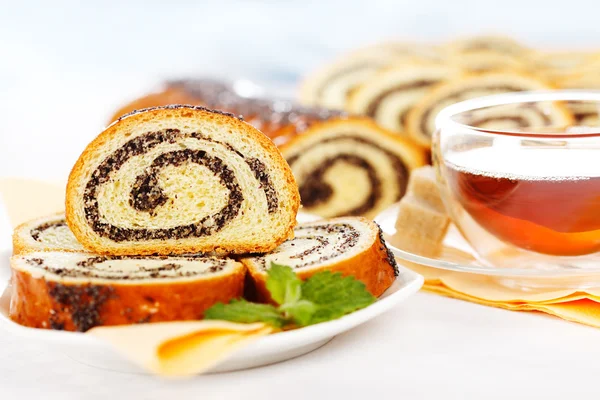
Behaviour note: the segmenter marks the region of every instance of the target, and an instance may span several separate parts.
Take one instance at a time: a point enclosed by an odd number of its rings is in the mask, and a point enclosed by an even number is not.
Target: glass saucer
[[[528,289],[553,288],[577,288],[582,289],[596,287],[600,287],[600,257],[596,255],[586,256],[585,268],[550,268],[519,267],[520,263],[515,263],[515,268],[497,267],[480,258],[465,239],[455,225],[451,225],[441,245],[434,250],[429,246],[420,246],[419,240],[411,241],[404,240],[397,236],[395,226],[400,205],[396,203],[380,213],[375,219],[382,229],[384,237],[391,251],[401,260],[427,267],[449,271],[485,275],[496,280],[502,285],[514,288]],[[529,264],[524,259],[522,265]]]

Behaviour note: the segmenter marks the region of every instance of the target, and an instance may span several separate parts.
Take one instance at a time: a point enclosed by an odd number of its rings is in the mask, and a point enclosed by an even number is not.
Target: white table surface
[[[150,376],[119,373],[86,366],[48,348],[0,332],[0,399],[38,398],[45,399],[282,399],[290,400],[326,399],[542,399],[597,398],[600,351],[600,330],[577,325],[539,314],[519,313],[490,308],[424,293],[419,293],[393,311],[338,337],[323,347],[307,355],[275,365],[238,372],[201,376],[183,381],[166,381]]]
[[[568,2],[507,0],[494,4],[477,0],[435,1],[400,1],[372,0],[368,9],[359,1],[314,2],[227,1],[225,20],[221,1],[210,7],[203,2],[149,2],[145,1],[77,3],[88,7],[78,9],[75,2],[0,2],[0,176],[23,176],[63,180],[82,149],[97,134],[118,104],[141,93],[160,78],[195,71],[268,80],[277,90],[338,50],[386,36],[440,39],[452,35],[484,31],[507,32],[521,37],[530,43],[546,47],[599,45],[600,37],[597,20],[599,13],[597,0],[575,0]],[[0,331],[0,400],[25,399],[259,399],[312,400],[323,399],[557,399],[598,398],[600,394],[600,331],[540,314],[508,312],[419,292],[393,311],[339,337],[311,354],[283,363],[247,371],[199,377],[184,381],[170,382],[147,376],[106,371],[82,365],[50,349]]]

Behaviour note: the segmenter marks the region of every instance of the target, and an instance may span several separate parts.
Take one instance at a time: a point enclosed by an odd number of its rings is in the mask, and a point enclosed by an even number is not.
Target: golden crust
[[[108,127],[88,145],[75,164],[69,176],[67,185],[66,204],[66,217],[67,223],[74,235],[85,248],[102,255],[145,255],[158,254],[163,255],[193,253],[201,253],[214,251],[220,254],[231,253],[235,254],[270,251],[287,239],[293,236],[293,229],[296,223],[296,216],[300,203],[300,197],[295,179],[287,163],[275,145],[266,136],[246,122],[229,114],[200,107],[185,105],[177,105],[139,110],[123,116]],[[290,188],[291,198],[286,212],[291,216],[288,226],[281,234],[264,239],[265,243],[253,245],[242,245],[230,248],[217,244],[209,245],[181,245],[177,246],[153,243],[146,246],[137,246],[133,248],[105,248],[91,239],[82,227],[85,222],[77,219],[75,208],[79,200],[76,188],[84,174],[85,166],[99,148],[119,135],[122,128],[128,125],[135,125],[153,120],[158,114],[162,118],[203,118],[215,120],[219,123],[226,124],[241,131],[247,136],[258,142],[263,149],[272,156],[274,160],[279,160],[279,168],[284,173],[286,184]]]
[[[128,113],[141,109],[171,105],[184,104],[199,106],[207,106],[237,115],[242,115],[243,119],[263,133],[277,144],[283,143],[291,137],[300,133],[307,127],[324,119],[324,113],[329,112],[325,109],[307,109],[293,106],[292,110],[281,112],[277,111],[278,102],[272,100],[269,107],[269,101],[264,99],[256,99],[244,98],[236,94],[232,87],[230,91],[222,93],[238,98],[236,101],[219,101],[219,96],[209,95],[203,97],[199,94],[195,94],[185,89],[185,86],[167,86],[164,90],[151,93],[130,102],[117,111],[110,119],[111,123],[117,120]],[[294,116],[290,119],[284,115],[289,112]],[[329,113],[335,114],[334,110]]]
[[[33,251],[27,244],[22,241],[16,233],[16,230],[12,237],[13,245],[13,254],[15,255],[24,254]]]
[[[161,91],[148,94],[142,97],[136,99],[128,103],[118,110],[111,116],[110,121],[111,123],[117,120],[124,115],[139,109],[144,109],[152,107],[166,106],[172,104],[181,104],[202,105],[201,101],[195,97],[190,95],[180,88],[170,87]]]
[[[367,249],[353,257],[342,260],[332,265],[311,268],[306,270],[301,269],[296,271],[297,276],[304,281],[316,273],[323,271],[339,272],[344,276],[352,276],[364,283],[368,291],[377,297],[381,295],[391,286],[395,279],[395,261],[391,260],[385,244],[381,241],[381,237],[375,233],[375,239],[372,245]],[[273,303],[266,285],[267,273],[261,270],[257,269],[251,260],[242,258],[240,261],[248,268],[249,276],[252,282],[256,292],[257,301],[268,303]],[[363,220],[366,223],[373,224],[373,222],[361,217],[352,217]],[[330,219],[333,223],[336,219]]]
[[[29,221],[19,225],[14,229],[12,237],[13,249],[13,255],[23,254],[29,252],[36,251],[33,249],[25,242],[25,238],[28,234],[27,229],[30,223]],[[62,213],[56,213],[57,216]]]
[[[147,322],[160,322],[201,319],[205,311],[217,302],[228,303],[231,299],[242,297],[245,275],[245,267],[240,263],[236,263],[236,268],[230,274],[188,281],[166,282],[151,284],[111,284],[83,284],[63,283],[46,280],[42,277],[35,277],[25,271],[13,269],[10,317],[16,322],[27,327],[73,331],[84,331],[98,325],[111,326]]]

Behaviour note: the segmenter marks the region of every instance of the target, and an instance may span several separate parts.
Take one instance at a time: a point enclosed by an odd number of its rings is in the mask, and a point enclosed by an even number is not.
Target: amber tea
[[[478,224],[498,239],[524,249],[552,255],[571,256],[582,255],[600,251],[600,174],[594,176],[600,166],[596,152],[583,149],[519,149],[509,159],[504,152],[502,160],[493,148],[481,148],[462,153],[458,153],[446,160],[445,169],[447,183],[454,197]],[[551,162],[557,151],[569,151],[568,163]],[[482,165],[489,166],[486,170],[481,170]],[[560,160],[566,160],[563,153]],[[475,164],[479,169],[472,168]]]

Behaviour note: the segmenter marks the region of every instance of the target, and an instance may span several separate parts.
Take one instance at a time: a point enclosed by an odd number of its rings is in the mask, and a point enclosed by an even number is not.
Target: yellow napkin
[[[202,373],[220,362],[237,350],[257,339],[272,332],[272,328],[263,324],[239,324],[222,321],[210,321],[206,320],[143,324],[111,327],[96,327],[86,333],[109,343],[126,358],[148,371],[168,377],[187,376]],[[27,220],[64,210],[65,189],[61,185],[32,180],[18,179],[0,179],[0,197],[6,209],[13,227]]]
[[[411,263],[409,267],[425,277],[425,283],[422,290],[450,297],[485,305],[517,311],[537,311],[553,315],[563,319],[596,327],[600,327],[600,288],[590,288],[583,290],[570,289],[526,288],[512,287],[509,282],[496,277],[441,270]]]
[[[13,228],[22,223],[35,218],[65,210],[65,185],[57,184],[34,180],[14,178],[2,178],[0,181],[0,199],[6,208]]]
[[[90,330],[87,334],[97,337],[109,343],[125,357],[139,366],[156,374],[167,377],[183,377],[198,374],[206,371],[226,358],[234,352],[260,337],[270,334],[274,329],[262,323],[248,324],[240,324],[222,321],[214,321],[204,320],[130,325],[111,327],[97,327]]]

